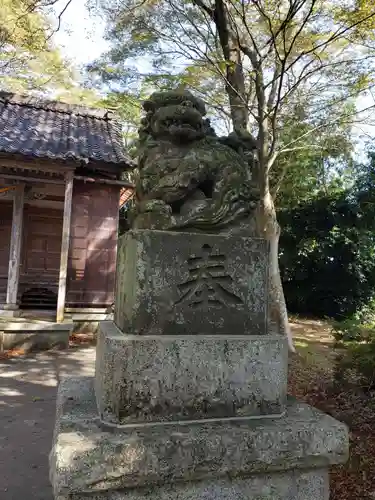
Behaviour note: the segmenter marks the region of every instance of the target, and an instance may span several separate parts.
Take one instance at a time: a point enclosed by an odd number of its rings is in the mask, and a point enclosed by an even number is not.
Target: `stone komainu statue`
[[[249,221],[258,201],[258,194],[251,181],[251,169],[247,160],[241,149],[241,142],[232,137],[221,139],[217,137],[208,120],[204,118],[206,112],[204,103],[189,92],[156,92],[144,103],[143,107],[146,113],[139,128],[138,169],[136,185],[137,201],[133,216],[133,228],[146,229],[203,231],[207,233],[247,233],[249,229]]]

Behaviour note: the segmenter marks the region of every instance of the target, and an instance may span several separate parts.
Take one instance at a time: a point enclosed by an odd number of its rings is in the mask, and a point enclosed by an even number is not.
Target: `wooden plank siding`
[[[33,289],[44,289],[54,293],[57,301],[58,281],[60,262],[61,243],[62,233],[62,210],[25,205],[24,220],[23,247],[23,258],[20,279],[19,294],[19,298],[22,298],[23,293]],[[32,303],[37,307],[47,307],[48,302],[50,307],[56,307],[52,295],[47,302],[41,293],[38,291],[34,297],[28,296],[27,301],[30,308]]]
[[[116,268],[118,217],[120,190],[118,186],[87,184],[75,180],[73,191],[73,199],[68,267],[66,307],[106,307],[114,303],[114,295]],[[46,288],[57,294],[60,260],[63,211],[58,209],[44,208],[25,204],[21,268],[18,299],[20,300],[24,292],[34,287]],[[7,284],[10,240],[12,220],[12,202],[0,201],[0,304],[5,303]]]
[[[73,191],[70,245],[68,269],[66,307],[107,307],[113,303],[115,282],[119,206],[120,188],[116,186],[93,184],[75,181]]]
[[[57,285],[58,276],[60,264],[61,239],[62,231],[62,210],[44,209],[37,207],[25,206],[24,223],[23,256],[23,268],[22,273],[35,278],[43,279]]]
[[[21,254],[22,255],[18,298],[20,299],[23,293],[33,287],[45,287],[57,294],[62,227],[62,211],[25,205],[24,212],[24,219]],[[0,202],[0,303],[5,303],[8,275],[10,238],[12,221],[12,202]]]
[[[12,220],[12,202],[4,201],[0,201],[0,304],[5,303],[6,299],[7,283],[8,275],[9,259],[10,243]]]

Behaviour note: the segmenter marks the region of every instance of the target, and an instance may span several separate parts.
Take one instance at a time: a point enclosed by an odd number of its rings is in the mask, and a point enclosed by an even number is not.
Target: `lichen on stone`
[[[139,130],[138,153],[138,178],[136,184],[137,202],[133,216],[133,228],[150,229],[203,231],[209,233],[244,232],[254,217],[254,210],[258,202],[259,196],[251,178],[251,163],[249,153],[254,146],[245,138],[238,138],[233,134],[224,139],[217,137],[208,119],[204,117],[206,113],[204,102],[190,93],[191,92],[155,92],[143,105],[145,113]]]

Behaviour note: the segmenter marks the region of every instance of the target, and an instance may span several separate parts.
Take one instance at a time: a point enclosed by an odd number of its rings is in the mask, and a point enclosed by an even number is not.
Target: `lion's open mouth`
[[[202,116],[194,107],[179,106],[168,106],[161,108],[155,112],[153,119],[154,123],[167,129],[171,127],[178,128],[185,130],[194,130],[198,131],[202,129],[203,125]]]
[[[170,131],[172,135],[178,133],[180,130],[181,132],[188,131],[193,131],[198,132],[202,129],[202,125],[194,125],[181,121],[173,120],[175,121],[170,121],[166,126]]]

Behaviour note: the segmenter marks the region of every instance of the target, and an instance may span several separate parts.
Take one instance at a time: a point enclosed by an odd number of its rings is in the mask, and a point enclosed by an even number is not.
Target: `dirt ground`
[[[289,392],[300,399],[341,421],[346,423],[349,427],[350,449],[349,461],[344,465],[332,467],[330,476],[331,482],[331,491],[330,500],[375,500],[375,392],[365,392],[360,388],[355,380],[347,380],[345,384],[333,384],[335,353],[329,324],[323,321],[318,321],[292,318],[291,322],[297,354],[290,356],[289,371]]]
[[[52,435],[55,417],[55,398],[58,381],[65,376],[84,375],[93,375],[95,352],[93,347],[71,349],[67,352],[51,352],[12,358],[0,361],[0,500],[54,500],[48,476],[48,456],[52,442]]]

